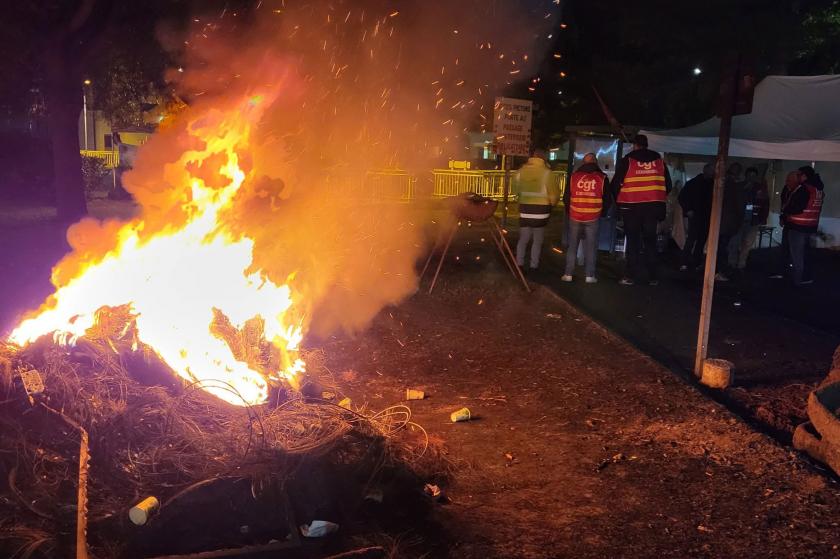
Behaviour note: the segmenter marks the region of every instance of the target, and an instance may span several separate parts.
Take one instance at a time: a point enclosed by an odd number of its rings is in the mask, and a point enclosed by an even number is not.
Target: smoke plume
[[[408,179],[393,174],[396,168],[417,176],[416,199],[431,191],[429,170],[450,158],[465,159],[463,135],[467,129],[492,128],[493,99],[512,83],[530,78],[547,43],[546,34],[559,13],[552,1],[496,0],[447,2],[355,0],[297,2],[261,1],[250,9],[197,15],[187,34],[161,31],[161,39],[179,63],[166,76],[187,108],[168,117],[139,152],[133,170],[124,176],[124,185],[140,205],[141,240],[184,223],[190,216],[184,204],[194,178],[222,188],[231,180],[219,171],[226,161],[222,154],[184,165],[180,156],[201,143],[194,130],[228,130],[217,121],[249,101],[260,108],[247,143],[237,154],[246,178],[221,220],[231,236],[253,239],[253,269],[276,284],[289,283],[299,319],[317,335],[363,329],[382,307],[399,302],[417,289],[416,262],[427,247],[426,230],[431,218],[428,203],[400,200]],[[119,223],[84,220],[67,233],[74,250],[53,272],[57,287],[72,279],[86,263],[100,259],[119,244]]]

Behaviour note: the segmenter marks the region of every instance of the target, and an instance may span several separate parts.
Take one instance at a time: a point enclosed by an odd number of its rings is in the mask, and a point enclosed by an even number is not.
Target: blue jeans
[[[792,267],[793,281],[795,285],[800,285],[805,279],[811,279],[807,276],[809,261],[810,243],[811,233],[793,229],[786,228],[788,245]]]
[[[579,243],[582,238],[583,244],[585,275],[587,278],[595,276],[599,221],[595,220],[590,222],[581,222],[568,218],[569,225],[568,229],[569,233],[566,253],[565,270],[565,275],[572,275],[574,270],[577,251]]]

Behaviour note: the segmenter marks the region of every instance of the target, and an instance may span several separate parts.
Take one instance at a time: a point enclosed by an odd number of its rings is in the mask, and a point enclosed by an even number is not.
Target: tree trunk
[[[82,80],[77,61],[70,58],[62,44],[58,43],[48,47],[46,53],[46,92],[45,99],[49,116],[49,131],[52,147],[53,173],[58,219],[67,223],[75,221],[86,215],[87,211],[78,134],[79,116],[82,110]]]

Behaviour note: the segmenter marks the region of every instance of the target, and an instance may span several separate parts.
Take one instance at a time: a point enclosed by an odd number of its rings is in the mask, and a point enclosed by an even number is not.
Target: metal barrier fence
[[[356,173],[329,174],[325,179],[334,193],[349,197],[379,200],[411,200],[417,197],[417,176],[400,169],[367,170],[363,175]],[[505,171],[497,170],[433,169],[432,174],[433,182],[432,197],[448,197],[470,192],[492,199],[502,199],[504,194]],[[116,168],[119,164],[119,151],[80,150],[81,156],[102,158],[106,168]],[[551,171],[551,178],[559,188],[562,196],[566,181],[566,171]]]
[[[471,192],[490,198],[499,198],[503,197],[504,171],[496,171],[436,169],[432,171],[433,177],[433,190],[432,195],[436,197],[446,197],[458,195],[462,193]]]
[[[342,171],[336,172],[328,172],[324,179],[331,192],[347,198],[374,200],[409,200],[416,197],[417,184],[417,177],[403,170],[395,169],[386,169],[382,170],[370,170],[362,173]]]
[[[102,159],[104,162],[104,166],[109,169],[117,167],[119,164],[119,152],[115,150],[114,151],[106,150],[80,150],[80,154],[84,157],[92,157]]]
[[[327,179],[332,183],[334,191],[340,192],[349,197],[364,198],[378,200],[388,199],[411,200],[419,195],[417,185],[418,177],[403,170],[392,169],[366,171],[363,176],[353,174],[338,176],[333,174]],[[449,197],[468,192],[473,192],[485,197],[500,200],[504,197],[505,171],[497,170],[436,169],[432,171],[432,197]],[[566,171],[551,171],[550,178],[557,186],[562,196],[566,183]]]
[[[436,197],[445,197],[454,196],[468,192],[472,192],[488,198],[499,199],[503,198],[504,192],[504,186],[505,172],[500,170],[463,170],[433,169],[434,185],[432,195]],[[566,182],[566,171],[551,171],[551,179],[558,187],[562,197]]]
[[[366,171],[363,181],[363,189],[367,197],[375,199],[393,199],[408,200],[413,199],[416,195],[416,186],[417,178],[403,170],[389,169],[387,170]]]
[[[567,182],[567,171],[551,171],[551,180],[555,181],[555,183],[558,187],[560,194],[560,199],[562,200],[566,188]]]

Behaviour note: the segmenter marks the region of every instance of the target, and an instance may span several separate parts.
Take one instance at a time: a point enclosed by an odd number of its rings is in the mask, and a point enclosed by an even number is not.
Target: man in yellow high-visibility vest
[[[545,229],[550,217],[552,208],[559,200],[560,195],[559,186],[552,181],[550,175],[550,170],[546,164],[544,151],[537,149],[523,166],[514,174],[512,182],[512,193],[518,196],[519,210],[519,226],[520,230],[516,253],[517,263],[520,268],[524,268],[527,246],[531,241],[530,262],[530,270],[538,270]]]

